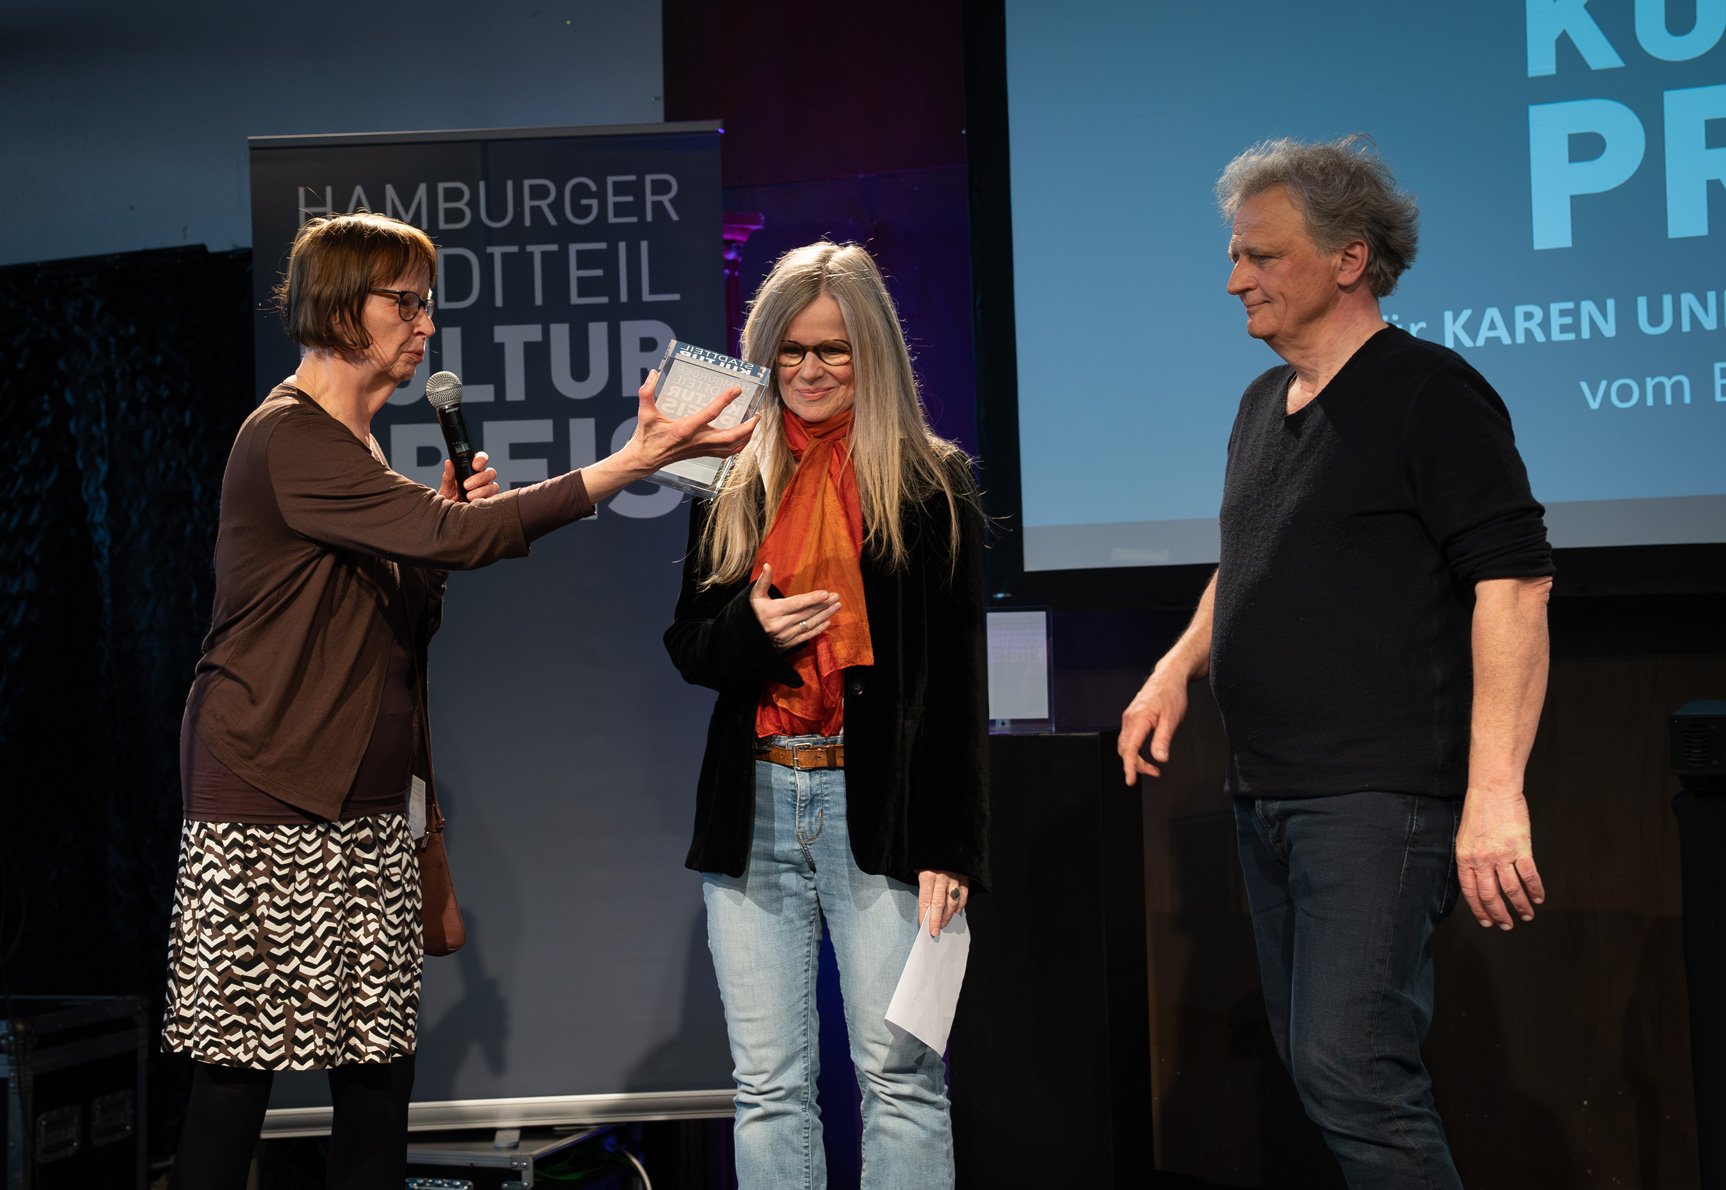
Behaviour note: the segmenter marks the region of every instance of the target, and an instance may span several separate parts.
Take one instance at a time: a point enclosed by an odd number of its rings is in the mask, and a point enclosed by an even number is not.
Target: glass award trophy
[[[743,392],[710,423],[713,429],[730,429],[754,414],[770,377],[767,368],[673,340],[659,365],[654,400],[662,415],[675,420],[698,412],[731,387],[741,388]],[[725,458],[692,458],[670,464],[651,476],[651,482],[667,485],[709,500],[719,494],[736,456]]]

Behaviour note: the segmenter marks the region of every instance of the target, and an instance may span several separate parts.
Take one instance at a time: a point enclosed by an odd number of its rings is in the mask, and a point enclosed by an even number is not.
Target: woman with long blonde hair
[[[718,690],[701,771],[689,867],[702,872],[710,939],[737,1075],[736,1160],[740,1188],[826,1185],[817,1103],[816,963],[824,921],[838,958],[851,1052],[863,1098],[863,1186],[937,1189],[953,1185],[951,1126],[941,1054],[886,1023],[884,1016],[919,926],[938,934],[989,879],[982,522],[967,455],[929,429],[894,305],[871,256],[856,244],[817,243],[785,254],[758,289],[743,331],[743,355],[773,372],[758,428],[717,499],[694,506],[681,595],[666,646],[686,680]]]

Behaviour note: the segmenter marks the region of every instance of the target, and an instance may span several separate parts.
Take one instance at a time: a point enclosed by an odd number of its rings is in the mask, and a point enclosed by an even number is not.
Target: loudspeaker
[[[1696,788],[1693,778],[1708,777],[1722,779],[1703,784],[1713,790],[1726,791],[1726,700],[1693,700],[1674,712],[1669,723],[1669,746],[1671,767],[1685,782],[1686,788]]]

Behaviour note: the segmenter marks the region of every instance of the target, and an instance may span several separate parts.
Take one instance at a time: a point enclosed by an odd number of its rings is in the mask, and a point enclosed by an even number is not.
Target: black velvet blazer
[[[875,664],[848,668],[844,679],[847,811],[853,856],[860,869],[915,884],[919,870],[933,869],[967,875],[978,891],[988,883],[987,693],[981,515],[970,501],[961,504],[961,545],[956,573],[950,569],[947,500],[939,491],[907,514],[908,567],[891,572],[865,552],[861,569]],[[688,682],[718,690],[699,779],[693,841],[685,863],[691,869],[742,876],[749,856],[754,816],[756,713],[764,681],[802,685],[791,663],[773,645],[750,606],[748,580],[700,590],[697,549],[712,503],[697,500],[690,516],[689,544],[675,619],[664,638],[671,659]],[[971,487],[969,469],[961,464],[964,486]]]

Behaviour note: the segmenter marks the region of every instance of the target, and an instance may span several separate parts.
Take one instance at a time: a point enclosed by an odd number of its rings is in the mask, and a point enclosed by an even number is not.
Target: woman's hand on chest
[[[837,594],[822,590],[780,598],[771,596],[772,567],[764,564],[762,573],[753,586],[750,595],[751,607],[763,629],[775,646],[781,650],[790,650],[801,646],[825,631],[827,623],[841,606]]]

